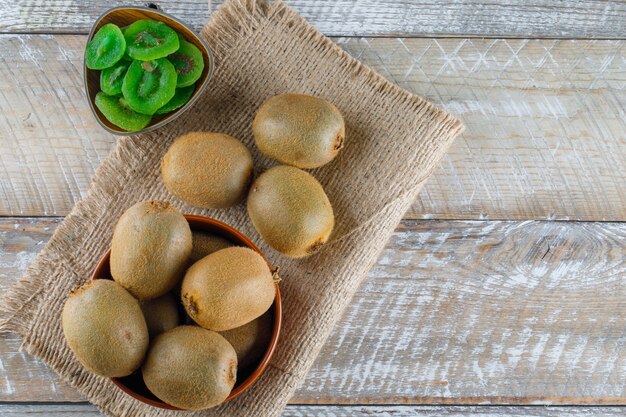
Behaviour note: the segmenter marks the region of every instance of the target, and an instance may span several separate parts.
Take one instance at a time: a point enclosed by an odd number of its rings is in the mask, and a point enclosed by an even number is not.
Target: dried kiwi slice
[[[126,41],[119,27],[114,24],[110,23],[101,27],[96,33],[91,41],[87,43],[85,55],[85,63],[88,68],[96,70],[108,68],[117,63],[122,57],[126,48]]]
[[[150,61],[133,61],[128,70],[124,78],[122,86],[122,93],[131,108],[137,112],[149,115],[153,114],[171,100],[175,93],[177,77],[176,71],[172,63],[165,58],[162,58]]]
[[[126,101],[123,97],[115,97],[109,96],[102,92],[98,92],[95,99],[95,105],[104,115],[110,122],[119,127],[126,130],[131,131],[141,130],[149,124],[151,120],[151,116],[138,113],[131,109]]]
[[[122,60],[112,67],[102,70],[100,78],[100,88],[102,92],[113,96],[122,94],[122,85],[124,77],[131,63]]]
[[[125,28],[124,32],[129,56],[134,59],[145,61],[153,60],[165,57],[173,53],[179,49],[179,41],[177,33],[163,22],[152,20],[138,20]]]
[[[129,56],[128,51],[128,47],[125,47],[124,55],[122,56],[122,60],[130,62],[129,63],[133,61],[133,59]],[[130,25],[128,25],[121,28],[122,33],[124,36],[125,38],[126,34],[126,31]],[[128,42],[127,45],[128,46]]]
[[[157,110],[155,114],[162,115],[173,111],[181,107],[189,101],[193,94],[195,90],[195,84],[190,86],[181,88],[177,88],[174,97],[167,103],[162,107]]]
[[[183,38],[179,36],[179,40],[180,46],[178,50],[167,57],[175,67],[178,75],[177,87],[184,87],[192,85],[201,77],[204,67],[204,60],[202,52],[193,44],[184,40]]]

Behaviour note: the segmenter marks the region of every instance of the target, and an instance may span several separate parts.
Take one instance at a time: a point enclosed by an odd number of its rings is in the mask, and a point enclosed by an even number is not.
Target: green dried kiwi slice
[[[101,27],[96,33],[91,41],[87,43],[85,55],[85,63],[87,68],[97,70],[108,68],[117,63],[122,57],[126,48],[126,41],[119,27],[114,24],[110,23]]]
[[[143,114],[152,115],[172,99],[175,93],[177,77],[175,67],[165,57],[150,61],[133,61],[128,70],[124,78],[122,86],[122,93],[131,108],[136,111]]]
[[[177,87],[184,87],[192,85],[201,77],[204,67],[204,58],[202,53],[196,46],[179,36],[180,47],[177,51],[167,57],[176,69],[178,77]]]
[[[123,129],[130,131],[135,131],[140,130],[147,126],[151,120],[151,116],[138,113],[131,109],[126,101],[123,97],[116,97],[110,96],[102,92],[98,92],[95,99],[95,105],[111,123]]]
[[[124,54],[121,59],[125,61],[128,61],[129,63],[133,61],[133,59],[129,56],[128,52],[128,48],[125,48]],[[125,38],[126,31],[130,25],[128,25],[121,28],[122,33],[124,36]]]
[[[122,85],[124,77],[131,63],[124,61],[120,61],[112,67],[102,70],[100,78],[100,88],[102,92],[113,96],[122,94]]]
[[[179,49],[179,41],[177,33],[163,22],[152,20],[138,20],[124,29],[124,36],[126,40],[128,54],[131,58],[144,61],[149,61],[165,57],[173,53]]]
[[[193,94],[195,90],[195,84],[190,86],[181,88],[176,88],[176,91],[174,97],[162,107],[157,110],[155,114],[160,115],[168,113],[180,108],[189,101]]]

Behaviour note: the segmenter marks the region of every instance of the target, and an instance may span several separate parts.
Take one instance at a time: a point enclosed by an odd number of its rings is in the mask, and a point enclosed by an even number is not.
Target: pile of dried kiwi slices
[[[153,116],[167,114],[183,106],[191,97],[195,89],[195,84],[201,76],[204,68],[204,59],[201,51],[163,22],[152,20],[139,20],[121,29],[112,22],[101,27],[86,47],[85,62],[88,69],[101,70],[100,79],[100,90],[95,97],[95,105],[110,122],[123,129],[130,131],[141,130],[151,122]]]

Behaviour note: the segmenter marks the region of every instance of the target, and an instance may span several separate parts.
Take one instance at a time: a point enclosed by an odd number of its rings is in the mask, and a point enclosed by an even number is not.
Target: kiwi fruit
[[[281,253],[290,257],[299,258],[307,256],[316,252],[328,241],[334,226],[334,216],[331,204],[320,183],[312,176],[306,172],[294,167],[281,165],[273,167],[262,174],[254,181],[248,196],[247,207],[250,218],[255,228],[268,244]]]
[[[300,94],[282,94],[270,98],[260,107],[253,122],[253,131],[256,145],[263,154],[282,163],[301,168],[315,168],[323,165],[335,158],[344,145],[345,133],[345,125],[343,117],[334,105],[323,99],[312,96]]]
[[[253,174],[253,161],[249,150],[238,140],[225,134],[205,132],[192,132],[178,138],[171,146],[162,160],[161,169],[163,180],[166,187],[171,193],[181,200],[193,206],[204,208],[225,208],[233,206],[244,198]]]
[[[115,228],[112,240],[110,263],[112,277],[138,299],[144,300],[156,298],[168,292],[175,286],[182,276],[192,249],[192,235],[189,225],[183,215],[168,202],[146,201],[133,205],[120,218]]]
[[[172,293],[168,293],[160,297],[150,300],[143,301],[140,305],[148,328],[149,335],[151,339],[158,335],[179,325],[180,323],[180,316],[179,316],[177,299]]]
[[[239,369],[246,368],[255,365],[259,362],[266,352],[272,336],[273,328],[273,320],[270,310],[258,318],[240,327],[219,333],[233,346],[237,354]]]
[[[196,231],[192,231],[192,236],[193,240],[192,247],[192,251],[189,260],[192,264],[204,257],[221,249],[233,246],[235,245],[231,242],[221,237],[206,232]]]
[[[122,377],[130,374],[141,365],[148,348],[149,338],[147,326],[137,300],[121,286],[112,280],[96,279],[72,292],[65,303],[62,314],[62,327],[67,343],[80,363],[91,372],[106,377]]]
[[[157,397],[168,404],[182,409],[195,410],[211,408],[223,402],[229,395],[236,381],[237,367],[237,356],[232,346],[218,333],[196,326],[178,326],[156,337],[152,344],[142,369],[144,382],[149,390]]]
[[[210,254],[194,264],[189,268],[183,280],[181,294],[182,302],[188,315],[201,326],[214,331],[224,331],[239,327],[257,318],[267,311],[272,304],[275,296],[275,288],[272,274],[264,258],[252,249],[244,247],[229,247]]]

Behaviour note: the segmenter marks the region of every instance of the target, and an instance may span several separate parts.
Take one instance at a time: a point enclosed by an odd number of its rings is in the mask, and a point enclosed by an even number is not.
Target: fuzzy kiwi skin
[[[233,346],[237,354],[239,367],[241,369],[257,365],[266,352],[272,336],[273,328],[273,321],[271,313],[268,311],[258,318],[240,327],[219,333]]]
[[[281,165],[273,167],[259,176],[254,182],[248,195],[247,208],[253,225],[266,242],[272,247],[283,254],[295,258],[301,258],[315,253],[328,241],[334,226],[334,216],[331,204],[320,183],[313,177],[304,171],[294,167]]]
[[[268,99],[259,109],[253,122],[253,131],[256,145],[263,154],[282,163],[301,168],[315,168],[323,165],[335,158],[344,145],[345,135],[345,125],[343,117],[336,107],[326,100],[312,96],[300,94],[281,94]]]
[[[160,399],[168,404],[182,409],[195,410],[211,408],[223,402],[229,395],[236,381],[237,367],[237,356],[232,346],[218,333],[196,326],[178,326],[156,337],[152,344],[142,369],[143,379],[149,390]]]
[[[272,274],[267,264],[261,255],[249,248],[243,247],[230,247],[216,252],[205,257],[191,266],[188,270],[183,280],[181,294],[182,302],[188,315],[201,326],[214,331],[224,331],[239,327],[257,318],[267,311],[272,304],[275,296],[275,288]]]
[[[192,231],[193,242],[192,247],[192,252],[190,256],[189,261],[193,263],[208,255],[217,251],[228,247],[235,246],[232,242],[219,236],[214,235],[206,232],[196,231]]]
[[[147,300],[140,303],[141,308],[148,328],[149,335],[151,339],[158,335],[179,325],[180,323],[180,316],[178,310],[177,298],[172,293],[168,293],[160,297],[151,300]]]
[[[146,201],[135,204],[123,214],[117,224],[113,235],[110,262],[112,278],[127,289],[132,295],[141,300],[153,299],[170,291],[182,278],[186,264],[192,249],[192,235],[189,225],[183,215],[168,202]]]
[[[161,169],[163,180],[167,189],[179,199],[193,206],[204,208],[226,208],[235,205],[244,198],[253,174],[253,161],[249,150],[238,140],[225,134],[205,132],[192,132],[178,138],[171,146],[162,160]]]
[[[122,377],[130,374],[141,365],[148,348],[149,339],[147,326],[137,300],[121,286],[112,280],[98,279],[91,281],[71,294],[65,303],[62,314],[62,327],[67,343],[81,364],[90,371],[101,376],[110,377]]]

